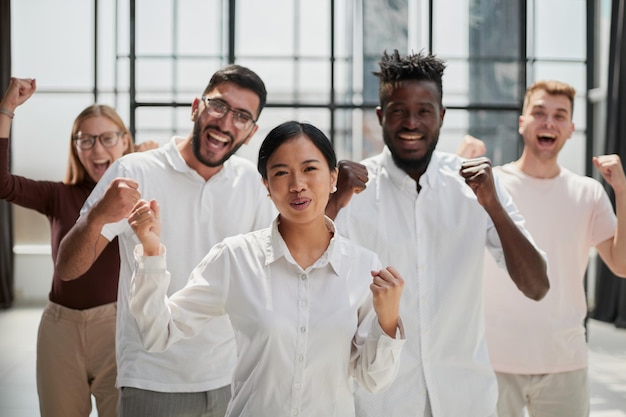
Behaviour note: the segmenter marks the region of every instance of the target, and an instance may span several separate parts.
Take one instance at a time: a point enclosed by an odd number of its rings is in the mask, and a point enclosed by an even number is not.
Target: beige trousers
[[[44,310],[39,328],[37,343],[37,386],[42,417],[88,417],[92,409],[91,395],[95,397],[99,417],[117,417],[118,390],[115,386],[116,374],[115,341],[116,304],[113,303],[86,310],[72,310],[49,301]]]
[[[552,417],[556,416],[579,417],[588,417],[590,412],[587,368],[578,370],[551,374],[527,375],[496,373],[499,387],[498,412],[498,417],[522,417],[525,406],[530,417]]]

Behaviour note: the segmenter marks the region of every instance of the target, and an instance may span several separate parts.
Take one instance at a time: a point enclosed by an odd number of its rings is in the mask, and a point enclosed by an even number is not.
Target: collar
[[[327,229],[333,234],[328,247],[322,256],[304,272],[307,272],[313,269],[325,267],[329,263],[336,275],[340,268],[342,255],[345,251],[344,245],[341,238],[337,233],[335,223],[325,215],[325,221]],[[289,251],[287,246],[278,229],[280,221],[280,214],[274,220],[270,228],[270,232],[264,248],[265,252],[266,266],[284,257],[286,261],[296,266],[301,269],[301,268],[295,261]]]
[[[382,162],[386,169],[393,184],[401,190],[407,190],[416,191],[416,181],[412,178],[403,170],[398,167],[393,160],[391,152],[387,146],[385,146],[382,152]],[[435,180],[435,173],[439,164],[439,157],[438,152],[434,151],[432,155],[431,159],[424,174],[420,178],[419,183],[422,189],[432,187]]]
[[[204,181],[204,180],[194,169],[189,166],[183,158],[177,146],[179,142],[188,139],[180,136],[173,136],[167,144],[162,147],[168,162],[174,170],[183,173],[191,173],[196,175]],[[234,175],[234,170],[232,166],[231,159],[238,157],[236,155],[232,155],[228,160],[224,162],[223,166],[210,180],[215,177],[225,176],[227,179]]]

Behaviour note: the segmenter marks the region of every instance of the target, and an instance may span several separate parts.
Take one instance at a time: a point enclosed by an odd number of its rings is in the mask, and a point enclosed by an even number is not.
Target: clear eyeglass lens
[[[100,135],[100,137],[101,143],[106,147],[111,147],[116,145],[119,137],[117,133],[115,132],[107,132]]]
[[[94,147],[95,141],[99,139],[101,143],[104,147],[112,147],[116,145],[118,141],[120,133],[118,132],[105,132],[100,135],[95,136],[86,134],[81,134],[76,137],[76,141],[80,149],[84,150],[88,150]]]
[[[248,114],[231,109],[227,104],[218,101],[205,98],[205,101],[207,105],[208,112],[212,117],[220,118],[226,115],[229,111],[232,112],[233,124],[239,129],[245,129],[249,128],[252,121],[252,119]]]

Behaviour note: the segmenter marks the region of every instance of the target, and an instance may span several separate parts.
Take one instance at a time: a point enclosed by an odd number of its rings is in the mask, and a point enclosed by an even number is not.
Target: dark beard
[[[393,151],[393,146],[389,146],[387,139],[385,142],[391,151],[392,159],[396,165],[410,176],[414,177],[417,176],[421,176],[426,170],[438,143],[438,137],[429,147],[426,153],[423,158],[417,159],[407,159],[398,157]]]
[[[202,141],[199,123],[197,121],[194,125],[192,140],[192,149],[195,157],[203,164],[208,167],[214,168],[222,166],[232,155],[236,153],[239,148],[243,145],[244,141],[235,146],[218,161],[210,161],[204,158],[200,150]]]

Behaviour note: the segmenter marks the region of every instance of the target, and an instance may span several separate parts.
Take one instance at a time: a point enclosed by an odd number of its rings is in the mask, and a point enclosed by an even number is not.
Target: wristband
[[[11,119],[13,119],[15,114],[12,112],[4,108],[0,108],[0,114],[3,114],[7,116]]]

